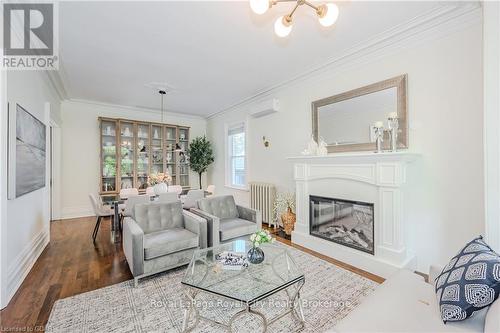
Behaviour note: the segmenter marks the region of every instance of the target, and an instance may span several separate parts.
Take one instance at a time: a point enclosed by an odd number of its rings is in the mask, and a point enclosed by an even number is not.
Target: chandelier
[[[306,0],[249,0],[251,9],[255,13],[260,15],[263,14],[274,5],[283,2],[295,2],[295,5],[289,14],[281,16],[275,21],[274,28],[276,35],[280,37],[285,37],[289,35],[292,29],[293,23],[292,17],[299,6],[306,5],[315,10],[320,24],[326,27],[332,26],[337,20],[339,13],[338,7],[333,3],[328,3],[317,6]]]

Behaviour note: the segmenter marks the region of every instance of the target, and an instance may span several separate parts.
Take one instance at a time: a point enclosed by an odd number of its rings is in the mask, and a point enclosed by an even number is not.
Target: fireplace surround
[[[404,152],[374,153],[370,152],[356,153],[340,153],[323,156],[302,156],[288,158],[292,162],[296,191],[296,212],[297,218],[295,229],[292,233],[292,241],[297,244],[364,270],[386,278],[402,268],[415,269],[417,260],[408,245],[416,240],[411,240],[405,225],[406,218],[405,203],[409,189],[407,181],[415,171],[412,162],[420,155]],[[311,196],[316,197],[331,198],[373,204],[373,251],[363,251],[311,234],[310,203]]]

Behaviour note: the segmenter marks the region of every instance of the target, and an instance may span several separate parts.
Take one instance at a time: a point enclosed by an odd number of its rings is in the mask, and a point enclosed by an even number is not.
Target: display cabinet
[[[100,137],[101,153],[100,157],[101,163],[101,169],[100,178],[101,176],[100,189],[101,193],[114,193],[117,189],[118,180],[117,179],[118,172],[117,163],[117,134],[118,122],[115,120],[107,120],[103,119],[100,123],[100,131],[101,135]]]
[[[175,184],[180,185],[184,188],[189,188],[189,165],[186,153],[189,147],[189,127],[156,123],[144,122],[122,119],[114,119],[99,117],[100,126],[101,160],[100,190],[102,195],[119,193],[120,189],[136,187],[142,193],[148,186],[147,181],[149,175],[168,171],[172,177],[172,181],[169,185]]]

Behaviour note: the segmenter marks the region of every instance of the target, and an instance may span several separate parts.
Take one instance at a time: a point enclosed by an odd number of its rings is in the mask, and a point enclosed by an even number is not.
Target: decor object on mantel
[[[323,138],[320,138],[319,141],[317,151],[317,155],[320,156],[325,156],[328,154],[327,145],[327,144]]]
[[[285,235],[285,239],[286,238],[290,239],[291,234],[294,229],[294,227],[296,220],[296,216],[294,212],[295,208],[295,193],[291,192],[284,192],[278,193],[273,209],[274,217],[277,221],[280,217]]]
[[[205,136],[201,137],[197,137],[191,142],[190,147],[187,153],[189,157],[190,164],[190,168],[194,171],[198,173],[199,177],[199,184],[201,190],[202,188],[202,173],[206,172],[208,166],[214,162],[214,157],[213,152],[210,141],[207,140]]]
[[[285,37],[292,31],[292,17],[299,6],[306,5],[315,10],[320,24],[325,27],[331,27],[336,21],[339,14],[339,10],[336,4],[332,3],[328,3],[317,6],[306,0],[250,0],[250,6],[253,12],[257,14],[263,14],[274,5],[283,2],[295,2],[295,6],[289,14],[281,16],[276,20],[274,26],[276,35],[280,37]]]
[[[308,156],[316,155],[318,150],[318,145],[317,143],[311,135],[311,138],[308,143],[308,147],[300,153],[303,155]]]
[[[383,153],[382,146],[384,131],[383,122],[381,121],[377,121],[374,125],[375,130],[376,146],[376,153]]]
[[[306,149],[301,152],[302,155],[307,156],[325,156],[328,154],[327,143],[320,136],[318,144],[312,135],[311,138]]]
[[[248,251],[247,256],[249,262],[253,264],[259,264],[263,262],[265,256],[263,251],[260,247],[261,244],[269,243],[274,242],[275,239],[270,235],[269,231],[262,229],[258,231],[250,236],[250,240],[252,243],[252,248]]]
[[[390,112],[388,116],[388,128],[389,126],[391,140],[390,145],[390,150],[394,152],[397,151],[397,142],[398,136],[399,124],[397,112]]]
[[[153,174],[148,177],[148,185],[153,187],[156,195],[160,195],[160,194],[168,192],[168,182],[172,182],[172,177],[170,176],[168,172],[164,173],[161,173]]]

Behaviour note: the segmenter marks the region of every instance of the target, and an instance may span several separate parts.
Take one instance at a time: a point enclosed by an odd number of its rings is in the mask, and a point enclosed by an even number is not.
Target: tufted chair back
[[[179,228],[184,228],[183,208],[180,202],[176,202],[172,203],[149,203],[139,204],[135,206],[135,220],[139,225],[145,234],[168,229]]]
[[[203,211],[207,212],[209,214],[219,217],[220,219],[235,218],[239,217],[238,211],[233,196],[230,195],[226,196],[219,196],[202,199],[197,202],[198,208]]]

